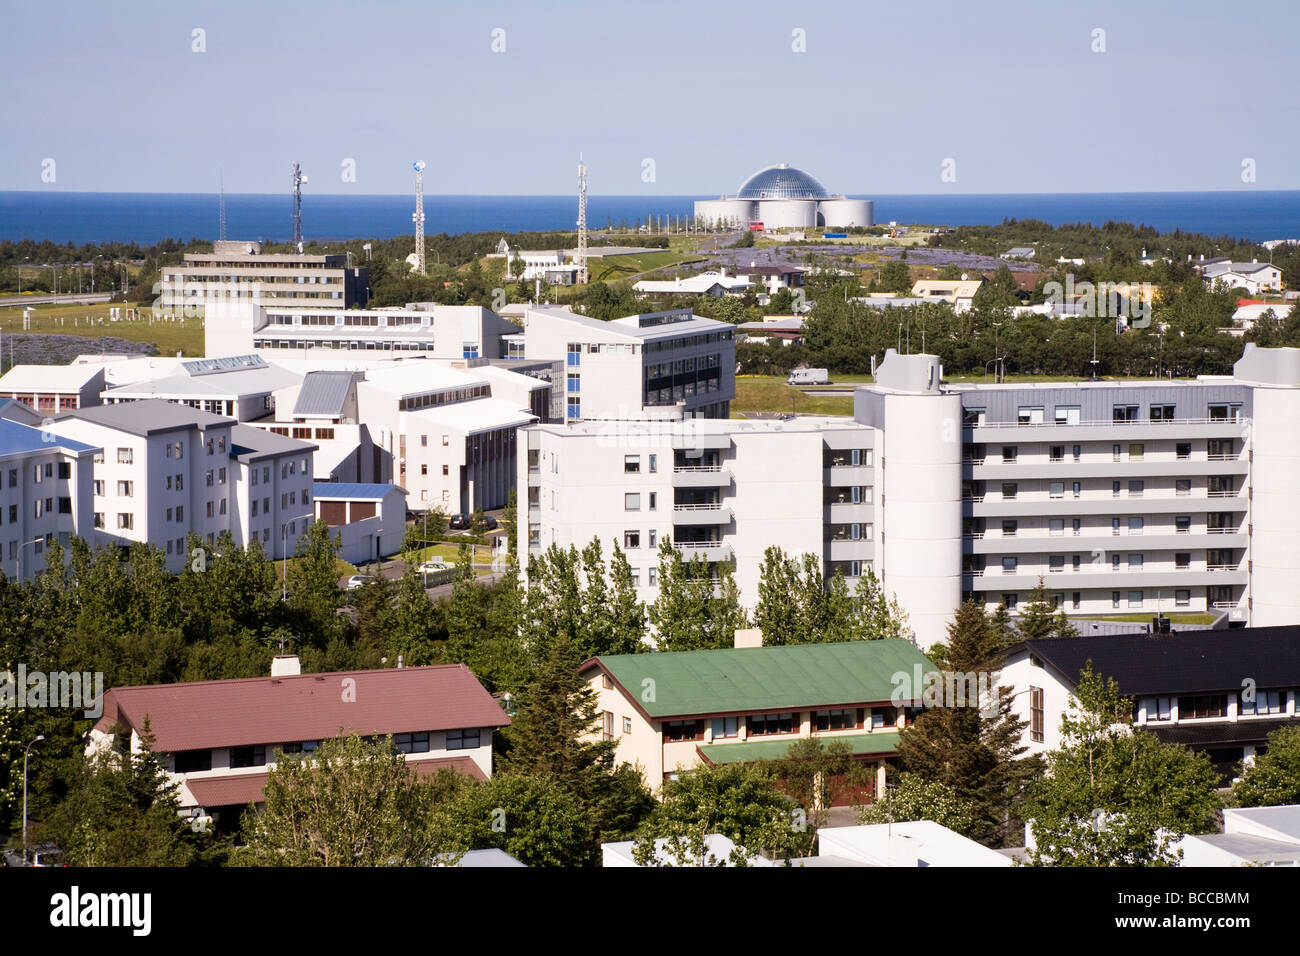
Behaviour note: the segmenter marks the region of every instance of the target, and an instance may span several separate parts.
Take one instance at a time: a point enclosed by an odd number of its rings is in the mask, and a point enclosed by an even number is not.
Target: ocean
[[[1057,225],[1082,221],[1100,225],[1109,220],[1153,226],[1162,232],[1177,230],[1258,241],[1300,237],[1300,191],[1244,191],[1089,194],[942,195],[857,196],[874,200],[876,223],[900,222],[947,226],[997,224],[1007,218],[1038,219]],[[48,239],[59,244],[118,241],[149,245],[164,239],[214,239],[218,232],[218,197],[214,194],[167,194],[0,191],[0,239]],[[575,228],[577,202],[574,196],[425,196],[426,234],[563,230]],[[413,197],[405,195],[306,195],[302,202],[303,234],[309,239],[387,238],[412,232]],[[229,194],[225,197],[228,238],[286,242],[292,235],[291,202],[289,195]],[[587,221],[592,229],[646,220],[646,216],[683,217],[690,215],[694,199],[713,197],[649,196],[589,196]]]

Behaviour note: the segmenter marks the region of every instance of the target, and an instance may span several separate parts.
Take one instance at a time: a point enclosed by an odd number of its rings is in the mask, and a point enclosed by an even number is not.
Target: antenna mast
[[[587,250],[588,241],[587,230],[587,168],[580,153],[580,160],[578,168],[578,238],[577,263],[578,270],[576,279],[577,283],[584,284],[588,283]]]
[[[422,173],[426,166],[423,160],[412,163],[415,174],[416,209],[412,217],[415,228],[415,271],[424,275],[426,268],[425,241],[424,230],[425,216],[423,205]]]
[[[299,252],[301,252],[303,243],[301,221],[301,186],[308,181],[307,177],[301,173],[300,164],[294,163],[292,167],[293,175],[293,241]]]

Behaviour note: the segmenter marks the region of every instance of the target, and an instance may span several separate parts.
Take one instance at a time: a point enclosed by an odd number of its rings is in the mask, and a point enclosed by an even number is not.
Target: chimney
[[[292,655],[276,655],[273,659],[271,669],[271,678],[301,675],[301,669],[299,657]]]
[[[749,648],[762,646],[762,633],[760,628],[751,628],[737,629],[734,633],[734,648]]]

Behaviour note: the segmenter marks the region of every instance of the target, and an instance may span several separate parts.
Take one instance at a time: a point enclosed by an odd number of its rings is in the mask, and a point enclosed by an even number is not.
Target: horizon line
[[[1024,196],[1029,197],[1058,196],[1105,196],[1278,193],[1300,192],[1300,186],[1273,189],[1258,189],[1250,186],[1227,189],[1107,190],[1063,191],[1053,192],[954,192],[854,193],[838,194],[847,198],[862,199],[912,197]],[[39,188],[35,189],[0,189],[0,194],[97,195],[170,196],[205,196],[218,197],[223,193],[169,191],[155,192],[136,190],[80,190]],[[426,193],[427,198],[492,198],[507,199],[530,198],[577,198],[575,193]],[[616,198],[620,199],[733,198],[715,193],[589,193],[589,198]],[[305,193],[303,198],[389,198],[400,197],[413,198],[413,192],[371,193],[330,192],[326,193]],[[291,197],[291,192],[269,192],[224,193],[225,197],[238,196],[263,197]]]

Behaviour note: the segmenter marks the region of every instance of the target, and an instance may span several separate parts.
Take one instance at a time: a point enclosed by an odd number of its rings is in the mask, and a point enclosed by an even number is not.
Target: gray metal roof
[[[337,417],[342,415],[345,403],[353,383],[354,373],[350,371],[319,370],[306,373],[293,410],[293,416],[326,416]]]
[[[75,418],[141,436],[188,427],[206,428],[234,424],[235,419],[206,412],[160,399],[146,399],[138,401],[96,406],[73,410],[57,415],[55,421]]]
[[[231,430],[231,456],[243,461],[250,461],[290,453],[312,451],[319,447],[312,443],[289,438],[266,430],[243,424],[235,424]]]

